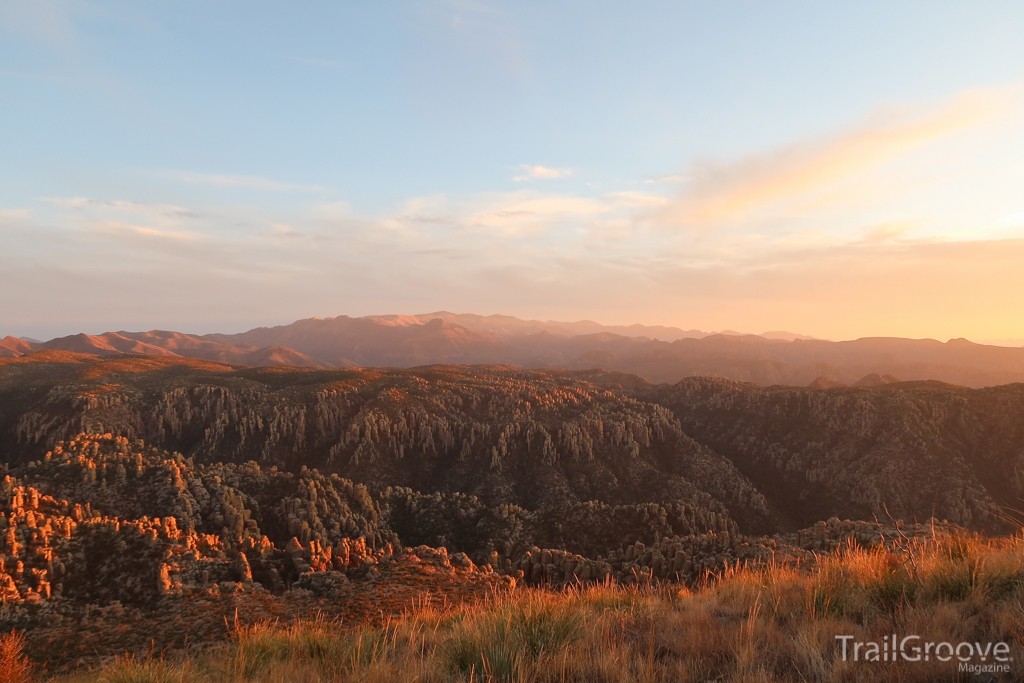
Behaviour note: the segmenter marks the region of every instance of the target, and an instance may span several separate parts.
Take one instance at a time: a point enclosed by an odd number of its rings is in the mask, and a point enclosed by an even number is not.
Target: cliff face
[[[833,514],[857,518],[894,516],[924,520],[933,515],[975,528],[998,528],[1000,519],[1013,518],[1024,493],[1024,384],[974,390],[931,382],[904,382],[868,388],[839,387],[826,389],[758,386],[722,380],[691,378],[674,385],[648,389],[642,395],[671,409],[686,434],[727,457],[744,472],[790,525],[801,526]]]
[[[331,570],[343,572],[368,564],[376,549],[384,551],[396,538],[380,520],[380,509],[363,486],[305,469],[295,474],[262,470],[257,464],[201,466],[186,458],[119,437],[83,434],[68,442],[60,442],[42,458],[15,469],[0,482],[0,587],[9,601],[31,603],[61,597],[78,603],[144,605],[189,587],[225,581],[258,582],[270,588],[300,579],[305,572]],[[348,540],[359,538],[358,548]]]
[[[772,524],[764,500],[732,463],[688,437],[667,408],[630,397],[619,381],[637,380],[604,373],[528,372],[506,367],[447,367],[386,371],[317,371],[241,369],[168,360],[143,369],[139,359],[112,359],[93,362],[19,365],[20,381],[4,383],[2,437],[9,462],[18,463],[60,440],[70,440],[80,432],[118,434],[186,454],[200,463],[252,461],[294,470],[306,465],[359,482],[377,491],[396,486],[427,492],[476,495],[489,506],[516,505],[532,511],[594,500],[613,505],[678,502],[728,515],[750,529],[765,530]]]

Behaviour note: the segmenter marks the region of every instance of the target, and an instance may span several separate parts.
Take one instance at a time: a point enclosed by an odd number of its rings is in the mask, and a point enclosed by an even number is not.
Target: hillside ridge
[[[784,332],[767,332],[763,335],[712,333],[658,326],[605,326],[589,321],[566,322],[526,320],[501,315],[483,316],[441,311],[429,314],[315,318],[233,334],[194,335],[164,330],[72,335],[38,343],[8,336],[0,341],[0,357],[17,357],[44,350],[59,350],[103,356],[121,353],[191,357],[250,366],[287,365],[310,367],[413,367],[432,364],[510,364],[522,368],[602,369],[639,375],[654,383],[673,383],[690,376],[714,376],[766,385],[806,386],[815,381],[852,385],[870,376],[918,380],[933,380],[976,388],[1024,381],[1024,348],[989,346],[960,339],[946,341],[877,337],[835,342]]]

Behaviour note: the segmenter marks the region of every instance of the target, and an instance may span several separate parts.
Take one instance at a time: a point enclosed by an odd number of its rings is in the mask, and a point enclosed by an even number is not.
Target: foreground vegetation
[[[530,589],[498,594],[484,603],[441,610],[423,607],[377,628],[354,628],[321,619],[238,628],[230,645],[181,657],[113,659],[97,670],[55,678],[63,683],[163,683],[204,680],[210,683],[365,681],[857,681],[1016,680],[1020,670],[989,679],[958,672],[958,661],[843,662],[837,635],[849,634],[861,641],[878,641],[894,632],[936,642],[1009,642],[1010,656],[1021,662],[1024,632],[1024,538],[997,539],[955,537],[866,549],[851,547],[819,559],[813,568],[776,566],[731,569],[691,591],[667,585],[579,587],[558,592]],[[30,680],[31,671],[19,672],[18,635],[6,636],[0,649],[0,679],[13,683]]]

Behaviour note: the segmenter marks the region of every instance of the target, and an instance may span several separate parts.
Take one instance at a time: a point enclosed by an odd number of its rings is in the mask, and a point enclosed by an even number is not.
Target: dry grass
[[[9,633],[0,635],[0,681],[7,683],[27,683],[31,680],[32,670],[31,664],[22,652],[26,640],[23,635],[13,631]]]
[[[427,607],[380,628],[351,629],[323,620],[237,629],[233,642],[222,650],[178,661],[120,659],[97,671],[64,679],[64,683],[166,683],[184,681],[219,683],[323,683],[329,681],[402,681],[587,682],[734,681],[917,681],[958,680],[956,662],[842,662],[835,635],[850,634],[861,640],[880,640],[885,634],[916,634],[927,640],[959,642],[1009,641],[1024,673],[1021,646],[1024,633],[1024,541],[1016,538],[996,540],[969,538],[948,539],[912,547],[915,568],[905,555],[883,549],[850,549],[820,558],[813,570],[776,566],[731,570],[692,591],[664,585],[641,588],[601,586],[554,592],[524,590],[496,597],[485,605],[441,611]]]

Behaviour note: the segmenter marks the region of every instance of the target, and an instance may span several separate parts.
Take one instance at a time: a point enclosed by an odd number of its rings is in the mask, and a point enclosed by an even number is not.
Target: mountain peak
[[[869,373],[853,384],[856,387],[874,387],[889,384],[900,383],[900,379],[890,374],[880,375],[877,373]]]
[[[819,376],[806,386],[810,388],[824,388],[845,387],[850,386],[842,382],[823,376]]]

